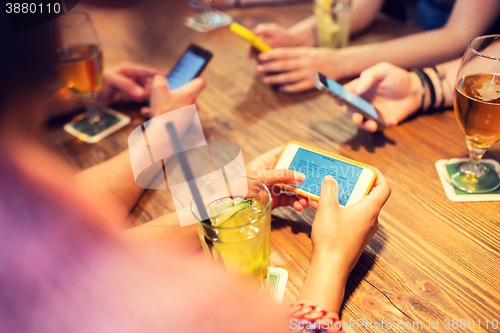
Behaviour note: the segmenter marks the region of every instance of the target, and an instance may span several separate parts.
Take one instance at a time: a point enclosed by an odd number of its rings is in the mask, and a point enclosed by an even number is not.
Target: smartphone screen
[[[335,81],[325,76],[326,82],[326,86],[335,94],[339,96],[356,107],[362,110],[377,120],[379,118],[378,114],[376,110],[372,104],[360,97],[344,88],[344,87]]]
[[[296,154],[288,169],[304,173],[306,177],[305,182],[293,186],[318,196],[320,196],[322,180],[327,175],[331,175],[336,179],[339,185],[339,193],[338,197],[340,205],[344,205],[347,203],[363,169],[363,168],[331,157],[319,154],[299,147]]]
[[[183,54],[176,66],[172,71],[167,77],[170,89],[174,90],[181,87],[195,78],[203,67],[207,61],[207,59],[189,50]]]

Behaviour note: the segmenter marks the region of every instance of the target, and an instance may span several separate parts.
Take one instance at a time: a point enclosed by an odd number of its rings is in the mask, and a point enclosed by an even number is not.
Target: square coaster
[[[476,194],[468,193],[458,189],[454,188],[446,179],[446,174],[448,171],[446,165],[450,160],[438,160],[435,164],[436,169],[448,199],[457,202],[487,201],[500,201],[500,188],[488,193],[480,193]],[[484,159],[482,161],[491,165],[494,166],[498,173],[500,171],[500,165],[497,161],[490,159]],[[453,160],[453,162],[467,162],[469,158],[458,158]]]
[[[196,16],[187,18],[185,24],[189,27],[199,32],[206,32],[210,31],[229,25],[233,20],[231,16],[217,10],[213,10],[208,13],[202,13]],[[208,24],[207,20],[210,20],[212,24]]]
[[[270,267],[269,274],[269,290],[274,300],[280,304],[282,303],[285,291],[288,278],[288,272],[284,268]]]

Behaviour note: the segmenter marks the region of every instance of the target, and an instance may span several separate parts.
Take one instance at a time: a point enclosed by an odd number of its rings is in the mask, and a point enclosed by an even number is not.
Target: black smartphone
[[[170,89],[175,90],[199,76],[206,66],[212,57],[212,53],[192,43],[183,54],[167,77]]]
[[[315,81],[317,89],[326,93],[339,100],[344,104],[355,110],[359,113],[363,115],[365,119],[370,119],[375,121],[380,128],[385,127],[385,123],[381,114],[372,104],[361,97],[345,89],[342,85],[331,79],[317,72],[315,76]]]

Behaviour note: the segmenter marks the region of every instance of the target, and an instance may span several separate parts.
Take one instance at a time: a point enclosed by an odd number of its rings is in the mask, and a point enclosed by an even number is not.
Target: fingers
[[[141,116],[145,118],[150,118],[151,114],[151,108],[149,107],[142,107],[140,111]]]
[[[147,96],[147,91],[133,80],[125,76],[117,74],[112,72],[113,73],[108,73],[107,77],[110,84],[119,90],[123,95],[127,95],[136,101],[140,101],[144,100]]]
[[[371,120],[366,120],[368,121],[363,122],[364,118],[361,114],[355,112],[349,111],[347,112],[352,115],[351,116],[353,123],[362,129],[368,132],[372,133],[377,131],[378,129],[378,125],[375,121]]]
[[[357,126],[361,126],[363,122],[364,118],[361,114],[355,112],[349,111],[347,112],[351,114],[352,122]]]
[[[296,93],[305,91],[313,88],[314,86],[314,81],[305,79],[298,82],[292,84],[288,84],[280,87],[279,90],[280,92],[289,93]]]
[[[258,64],[254,68],[256,72],[262,73],[283,72],[299,69],[303,68],[303,60],[299,58],[286,58],[278,60],[272,61],[266,63]],[[274,75],[277,76],[279,75]]]
[[[282,184],[296,185],[302,183],[305,179],[305,175],[299,172],[286,169],[269,169],[263,171],[264,179],[260,179],[267,185]]]
[[[162,75],[166,77],[167,73],[161,70],[135,63],[125,63],[120,66],[119,71],[125,75],[132,77],[139,78],[152,77],[156,75]]]
[[[331,175],[326,175],[321,186],[321,192],[319,201],[317,209],[320,210],[324,207],[330,206],[331,207],[339,207],[338,196],[338,183]]]
[[[286,58],[293,58],[300,57],[308,53],[309,48],[300,48],[296,47],[298,48],[278,48],[265,52],[259,54],[258,59],[262,61],[267,61]]]
[[[295,210],[300,211],[308,206],[308,202],[306,198],[300,196],[298,197],[294,196],[290,196],[288,200],[289,200],[289,206],[293,207]]]
[[[374,186],[372,190],[363,200],[367,203],[373,205],[374,209],[379,211],[388,199],[392,191],[390,186],[381,172],[377,171],[377,178],[375,182]]]
[[[268,33],[271,30],[277,26],[277,24],[271,23],[263,23],[258,25],[253,29],[251,30],[254,34],[260,37],[264,34]]]

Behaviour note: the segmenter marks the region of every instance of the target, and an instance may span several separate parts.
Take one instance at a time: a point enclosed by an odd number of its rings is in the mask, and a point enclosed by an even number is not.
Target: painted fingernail
[[[297,172],[295,172],[294,175],[294,180],[298,182],[302,182],[304,181],[306,177],[303,173]]]

